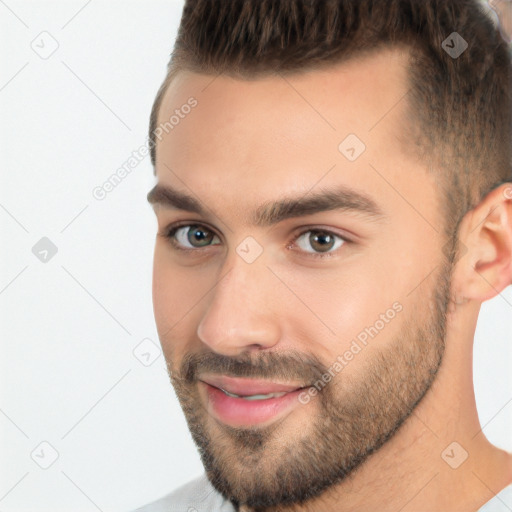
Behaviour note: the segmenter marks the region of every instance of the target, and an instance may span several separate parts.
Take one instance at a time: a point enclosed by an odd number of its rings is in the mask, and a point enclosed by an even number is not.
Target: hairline
[[[421,73],[421,63],[432,58],[417,39],[408,37],[400,40],[382,40],[370,47],[353,49],[347,54],[286,70],[276,70],[269,68],[252,71],[239,71],[232,69],[224,69],[219,72],[214,69],[205,69],[181,58],[171,58],[166,76],[158,91],[151,110],[149,133],[152,142],[150,154],[154,174],[156,177],[156,141],[152,135],[158,124],[158,117],[166,94],[176,76],[182,72],[190,72],[208,76],[217,76],[221,75],[240,80],[256,80],[276,76],[291,77],[310,72],[330,70],[345,63],[360,61],[385,51],[393,51],[405,56],[406,86],[409,92],[404,99],[405,108],[402,127],[397,137],[401,151],[424,166],[426,173],[439,175],[439,193],[435,195],[439,201],[439,213],[446,239],[455,235],[462,216],[453,219],[453,204],[449,203],[449,194],[455,184],[449,178],[458,178],[456,173],[442,172],[464,165],[473,159],[472,154],[462,162],[454,152],[454,147],[439,134],[439,128],[421,118],[420,113],[425,106],[413,93],[419,89],[417,73]],[[463,201],[463,213],[467,212],[471,205],[471,198],[465,197]],[[435,145],[447,149],[430,155],[427,160],[426,155]]]
[[[406,42],[402,41],[382,41],[369,48],[356,49],[344,56],[313,63],[289,70],[282,70],[266,69],[254,71],[237,71],[233,69],[228,69],[219,71],[214,69],[205,69],[187,62],[183,62],[179,59],[170,59],[166,76],[158,90],[151,110],[149,132],[150,140],[157,125],[158,117],[164,98],[174,79],[181,72],[190,72],[208,76],[222,75],[244,81],[256,80],[276,76],[291,77],[311,72],[329,70],[346,63],[360,61],[384,51],[396,51],[407,56],[407,76],[409,80],[412,76],[412,58],[413,51],[416,47],[415,41]],[[156,153],[156,143],[151,151],[151,160],[154,167],[155,162],[153,157]]]

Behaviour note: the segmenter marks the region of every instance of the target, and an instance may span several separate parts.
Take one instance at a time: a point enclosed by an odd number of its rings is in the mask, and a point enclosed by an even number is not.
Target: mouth
[[[232,393],[229,392],[221,388],[220,388],[226,395],[231,397],[234,398],[242,398],[246,400],[262,400],[272,398],[277,398],[285,395],[287,392],[272,393],[264,394],[243,395],[239,395]]]
[[[283,417],[300,404],[297,396],[308,386],[301,383],[291,384],[276,383],[262,380],[234,378],[225,376],[208,376],[200,379],[199,384],[204,391],[207,411],[214,417],[222,423],[235,427],[267,424]]]

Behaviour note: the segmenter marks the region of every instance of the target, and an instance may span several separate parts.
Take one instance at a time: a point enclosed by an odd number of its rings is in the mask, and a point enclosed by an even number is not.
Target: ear
[[[452,281],[452,291],[456,302],[472,299],[482,302],[495,296],[512,283],[512,183],[506,183],[494,189],[472,210],[465,215],[460,224],[458,238],[465,250],[465,255],[458,260],[454,269]]]

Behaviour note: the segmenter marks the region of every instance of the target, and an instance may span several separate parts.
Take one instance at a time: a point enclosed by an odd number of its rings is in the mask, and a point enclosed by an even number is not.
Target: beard
[[[297,421],[291,419],[296,411],[269,426],[234,427],[219,423],[207,413],[198,393],[198,377],[205,372],[241,377],[257,377],[284,382],[293,380],[313,383],[328,372],[328,367],[311,355],[296,353],[280,353],[242,354],[238,357],[228,357],[212,352],[185,355],[179,369],[171,369],[170,377],[209,480],[216,489],[237,508],[242,505],[255,511],[280,510],[293,505],[302,505],[348,477],[373,453],[395,434],[429,389],[441,364],[445,345],[447,309],[449,301],[451,264],[444,263],[426,302],[422,295],[403,323],[398,333],[383,346],[377,346],[378,339],[372,343],[371,352],[350,375],[344,369],[311,400],[308,417]]]

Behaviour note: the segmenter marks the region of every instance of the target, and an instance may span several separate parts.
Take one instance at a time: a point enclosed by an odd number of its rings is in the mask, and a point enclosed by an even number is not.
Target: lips
[[[275,393],[287,393],[300,389],[305,386],[301,383],[293,384],[288,384],[276,383],[260,379],[252,379],[228,377],[223,375],[218,375],[214,376],[204,376],[200,380],[212,386],[232,394],[240,396],[265,395]]]
[[[223,376],[208,377],[199,380],[199,391],[207,412],[220,423],[237,428],[256,427],[282,419],[294,410],[298,408],[301,403],[298,399],[298,395],[303,392],[299,384],[282,384],[261,380],[228,378]]]

